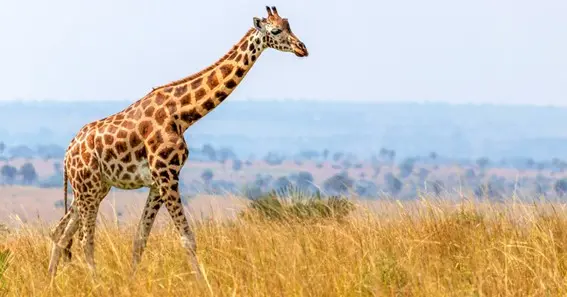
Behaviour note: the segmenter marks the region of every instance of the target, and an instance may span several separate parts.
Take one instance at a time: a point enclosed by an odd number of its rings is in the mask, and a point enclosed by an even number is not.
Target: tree
[[[505,192],[505,179],[501,179],[492,177],[489,181],[484,184],[480,184],[475,190],[474,192],[477,197],[487,197],[491,199],[491,200],[496,199],[501,199]]]
[[[418,176],[421,183],[425,182],[430,173],[430,171],[428,169],[424,168],[420,168],[418,172]]]
[[[209,144],[204,144],[202,150],[203,154],[205,154],[211,162],[212,161],[217,161],[217,155],[215,149]]]
[[[567,179],[564,178],[564,179],[557,180],[554,186],[554,189],[557,194],[559,197],[563,197],[567,191]]]
[[[23,177],[22,178],[23,183],[29,185],[33,183],[37,180],[37,173],[32,163],[27,162],[21,166],[19,174]]]
[[[296,184],[298,188],[303,189],[309,189],[312,187],[314,178],[313,177],[311,173],[306,171],[303,171],[299,172],[296,178]]]
[[[356,182],[354,187],[357,194],[362,197],[376,197],[378,192],[378,188],[374,182],[367,180],[360,180]]]
[[[61,162],[54,162],[53,166],[56,173],[58,173],[62,172],[62,166]]]
[[[347,159],[343,159],[343,161],[341,163],[343,168],[347,170],[351,168],[353,164],[351,160]]]
[[[529,169],[535,168],[534,167],[536,163],[532,158],[527,158],[525,161],[525,166]]]
[[[444,185],[442,181],[438,180],[436,180],[436,181],[432,183],[432,189],[434,194],[439,197],[442,192]]]
[[[399,166],[400,172],[400,176],[403,178],[410,176],[413,171],[414,163],[415,165],[415,160],[412,158],[406,158]]]
[[[384,160],[386,160],[390,162],[393,162],[395,158],[396,154],[397,153],[393,150],[390,150],[382,147],[379,153],[380,157]]]
[[[436,160],[438,156],[436,152],[432,151],[431,153],[430,151],[429,158],[433,161],[435,161]]]
[[[272,166],[280,165],[283,163],[284,159],[284,157],[280,156],[276,153],[272,152],[269,152],[264,159],[264,161],[268,164]]]
[[[337,152],[333,154],[333,161],[338,162],[344,155],[345,154],[341,152]]]
[[[201,175],[201,177],[204,183],[208,185],[211,181],[213,179],[214,175],[213,171],[211,169],[207,168],[208,169],[204,169]]]
[[[328,157],[330,152],[328,149],[324,149],[322,154],[325,161],[326,160],[327,160]]]
[[[373,167],[373,178],[375,178],[380,174],[381,170],[381,168],[379,164],[373,164],[372,169]]]
[[[267,190],[273,178],[272,175],[268,174],[257,174],[254,183],[255,186],[263,190]]]
[[[391,194],[396,195],[401,191],[403,185],[400,180],[391,173],[387,173],[384,177],[384,179],[386,186],[388,190]]]
[[[242,166],[242,161],[239,159],[234,159],[232,163],[232,167],[233,171],[237,171],[241,170]]]
[[[39,145],[36,150],[36,154],[41,158],[47,160],[54,158],[60,159],[64,158],[65,153],[65,149],[64,148],[57,145]]]
[[[287,177],[283,176],[278,178],[272,183],[272,187],[277,190],[284,189],[288,189],[292,184],[292,182]]]
[[[485,168],[489,165],[490,161],[487,157],[482,157],[476,160],[476,164],[478,165],[480,169],[484,171]]]
[[[13,147],[10,149],[10,153],[12,157],[17,158],[21,158],[30,159],[34,157],[36,152],[27,146],[23,145],[18,145],[20,146]]]
[[[352,188],[354,181],[349,177],[346,171],[335,175],[327,179],[323,184],[323,189],[330,194],[343,194],[347,193],[350,188]]]
[[[17,169],[10,165],[6,164],[2,166],[2,167],[0,170],[0,174],[2,175],[2,179],[5,183],[9,184],[13,184],[14,181],[17,174]]]
[[[298,154],[303,158],[309,160],[315,159],[319,157],[320,155],[321,154],[317,151],[311,150],[303,150]]]
[[[216,153],[216,158],[217,158],[219,162],[223,163],[223,164],[230,159],[234,159],[233,160],[237,158],[236,154],[229,148],[222,147],[224,148],[220,148]]]

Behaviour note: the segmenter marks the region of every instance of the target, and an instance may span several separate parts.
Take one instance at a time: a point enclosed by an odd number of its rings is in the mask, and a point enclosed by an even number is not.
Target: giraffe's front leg
[[[179,174],[189,152],[182,136],[178,135],[169,134],[168,139],[160,143],[156,138],[151,141],[154,145],[150,147],[148,156],[151,166],[151,172],[153,180],[159,191],[160,199],[164,202],[167,209],[181,238],[181,242],[187,253],[191,264],[199,279],[203,280],[203,275],[199,267],[196,252],[196,241],[193,232],[185,215],[179,192]]]
[[[170,175],[167,182],[162,179],[160,186],[160,194],[165,203],[165,205],[180,235],[181,243],[185,249],[189,258],[192,268],[196,272],[198,277],[203,277],[200,270],[196,253],[196,242],[195,237],[186,217],[178,189],[178,173],[171,177],[172,170],[168,170]]]
[[[133,248],[132,265],[133,273],[135,273],[138,263],[139,263],[144,250],[152,227],[158,212],[163,202],[160,196],[160,190],[156,187],[152,187],[149,192],[147,200],[143,210],[142,216],[139,223],[138,230],[135,236],[133,244]]]

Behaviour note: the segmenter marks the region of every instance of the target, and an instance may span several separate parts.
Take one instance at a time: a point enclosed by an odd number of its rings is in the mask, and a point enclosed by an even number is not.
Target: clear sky
[[[180,0],[50,0],[5,1],[0,10],[0,100],[21,99],[94,100],[137,100],[152,88],[200,70],[221,57],[251,27],[253,16],[265,16],[265,5],[276,5],[281,15],[288,18],[292,28],[308,47],[311,56],[303,59],[273,50],[266,51],[229,100],[274,98],[288,99],[400,101],[438,101],[454,103],[535,104],[567,105],[567,0],[436,0],[366,1],[306,0],[266,1],[248,0],[202,1]]]

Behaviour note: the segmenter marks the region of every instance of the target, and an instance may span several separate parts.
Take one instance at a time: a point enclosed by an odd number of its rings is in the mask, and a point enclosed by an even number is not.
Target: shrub
[[[307,193],[296,187],[288,187],[277,190],[274,190],[267,194],[262,196],[251,202],[248,208],[241,213],[241,216],[248,218],[253,217],[270,220],[304,220],[328,218],[331,219],[341,219],[348,215],[354,208],[354,204],[345,197],[336,196],[324,197],[318,192],[314,194]]]

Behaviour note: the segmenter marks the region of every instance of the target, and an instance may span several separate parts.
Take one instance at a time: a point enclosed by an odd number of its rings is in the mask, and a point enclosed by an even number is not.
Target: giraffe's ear
[[[253,19],[253,23],[255,28],[260,31],[264,31],[264,24],[263,20],[257,17],[254,17]]]

